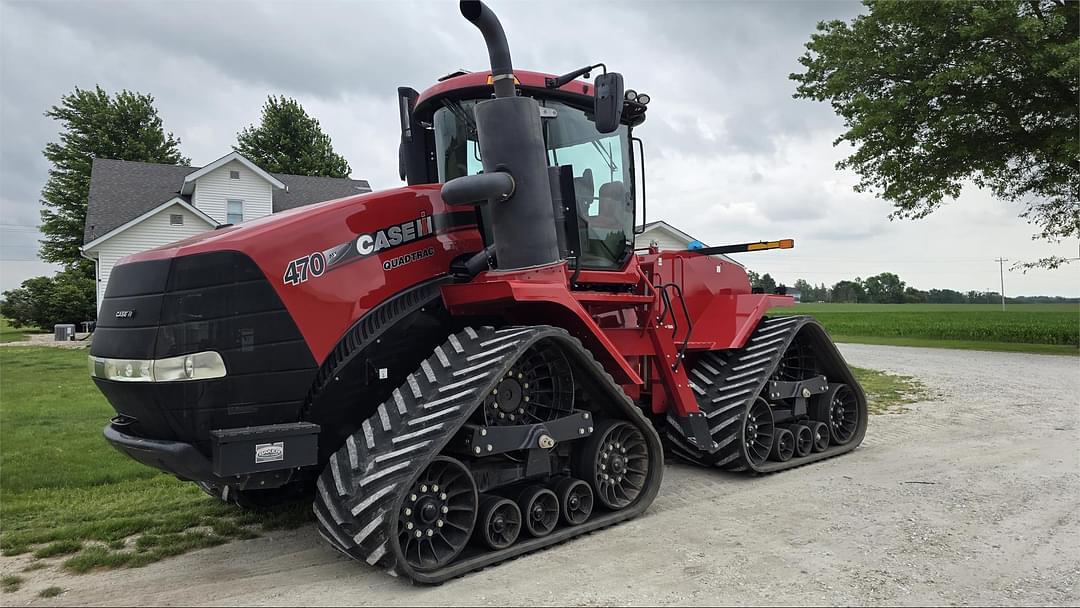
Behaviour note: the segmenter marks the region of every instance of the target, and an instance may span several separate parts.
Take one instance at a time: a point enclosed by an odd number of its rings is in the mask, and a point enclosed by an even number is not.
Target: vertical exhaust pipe
[[[490,59],[495,98],[477,103],[474,110],[478,141],[482,158],[483,174],[456,178],[443,186],[444,200],[452,204],[459,203],[464,199],[484,195],[491,210],[493,242],[498,270],[513,270],[550,264],[561,260],[547,167],[547,153],[543,138],[538,102],[533,98],[517,96],[509,49],[503,28],[494,13],[478,0],[461,0],[460,9],[463,16],[477,27],[484,37]],[[494,178],[497,173],[509,174],[510,180]]]
[[[481,0],[461,0],[459,7],[462,15],[479,29],[484,38],[487,47],[492,73],[492,78],[496,98],[515,97],[514,78],[511,57],[507,40],[500,22],[493,12]]]

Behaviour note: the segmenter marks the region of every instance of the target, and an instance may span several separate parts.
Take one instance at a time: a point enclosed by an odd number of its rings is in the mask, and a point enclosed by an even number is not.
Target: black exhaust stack
[[[491,205],[492,227],[497,265],[500,270],[520,269],[554,263],[561,259],[559,249],[538,103],[533,98],[517,97],[510,54],[503,28],[494,13],[478,0],[460,0],[461,14],[476,26],[484,36],[490,58],[495,98],[476,104],[474,112],[484,175],[459,177],[445,184],[442,191],[444,200],[449,204],[485,203]],[[511,180],[492,178],[495,173],[507,174]]]

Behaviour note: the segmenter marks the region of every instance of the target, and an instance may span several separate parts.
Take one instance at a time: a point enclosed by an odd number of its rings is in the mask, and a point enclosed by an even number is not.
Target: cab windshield
[[[614,133],[602,134],[596,130],[594,121],[583,111],[558,101],[538,100],[549,116],[542,119],[549,165],[572,165],[575,181],[575,192],[579,214],[578,224],[582,248],[581,267],[591,269],[619,269],[632,251],[634,211],[632,192],[628,126],[622,125]],[[473,110],[476,100],[446,101],[433,115],[439,180],[444,183],[453,178],[482,172],[482,157],[478,147]]]

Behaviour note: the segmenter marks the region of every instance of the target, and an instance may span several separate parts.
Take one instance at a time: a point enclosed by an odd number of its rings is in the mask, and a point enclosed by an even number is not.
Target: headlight
[[[157,382],[199,380],[224,377],[226,373],[225,365],[219,353],[211,351],[155,360],[118,359],[89,356],[90,376],[114,381],[135,382]]]

